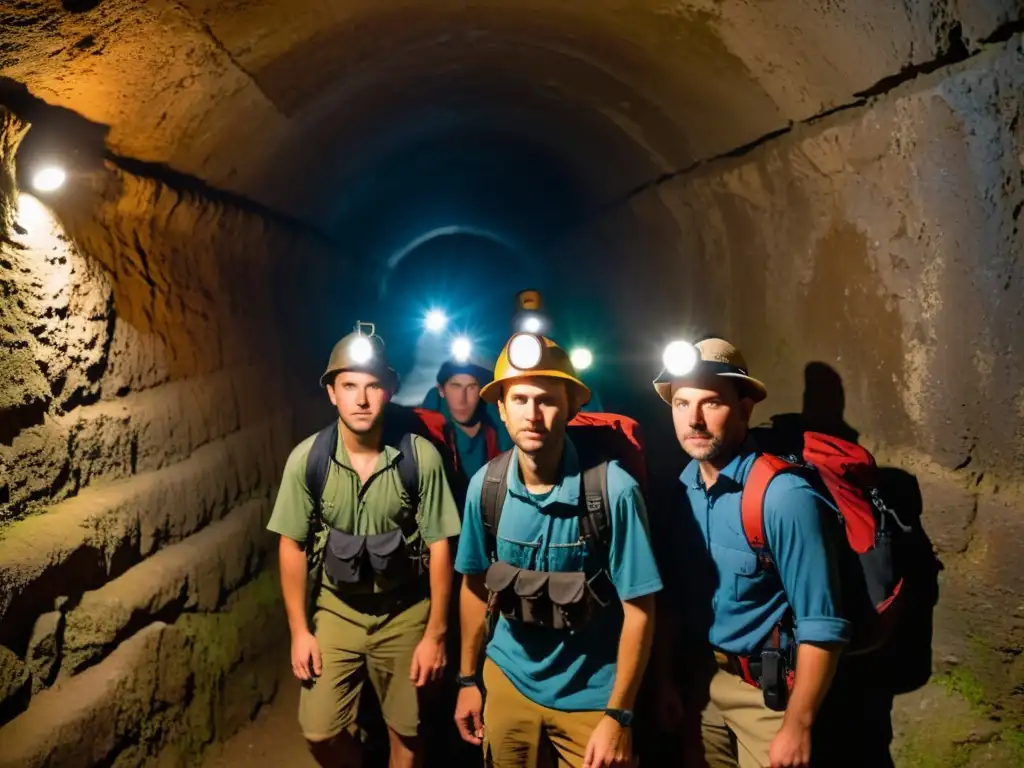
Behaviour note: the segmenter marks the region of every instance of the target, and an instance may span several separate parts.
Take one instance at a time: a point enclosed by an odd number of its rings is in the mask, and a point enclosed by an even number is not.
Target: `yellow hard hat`
[[[515,333],[503,349],[496,363],[493,380],[480,391],[480,396],[484,401],[494,404],[500,399],[503,384],[513,380],[537,377],[550,377],[564,380],[572,384],[576,390],[575,406],[581,407],[591,399],[591,391],[578,377],[567,353],[549,338],[531,333]]]
[[[322,388],[332,382],[336,375],[343,371],[357,371],[370,373],[379,377],[388,388],[397,385],[397,373],[389,364],[384,351],[383,341],[374,333],[367,334],[358,329],[339,340],[333,348],[325,371],[320,380]]]

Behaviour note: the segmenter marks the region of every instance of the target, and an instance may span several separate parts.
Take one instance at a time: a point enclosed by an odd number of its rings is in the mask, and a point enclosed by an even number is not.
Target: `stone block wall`
[[[287,225],[108,167],[99,179],[79,182],[43,204],[15,189],[13,159],[25,126],[0,108],[0,481],[0,766],[139,765],[156,755],[190,765],[203,744],[236,730],[274,692],[277,674],[287,657],[287,631],[273,564],[275,540],[264,531],[281,470],[297,434],[276,284],[281,264],[315,263],[330,254],[321,240]]]

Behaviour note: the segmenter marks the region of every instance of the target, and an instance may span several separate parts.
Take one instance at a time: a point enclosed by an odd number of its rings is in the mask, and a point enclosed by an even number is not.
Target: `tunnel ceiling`
[[[42,99],[109,127],[108,148],[117,155],[161,164],[319,225],[333,216],[326,190],[341,183],[374,153],[384,156],[422,132],[478,124],[515,132],[587,169],[602,194],[613,196],[648,178],[729,151],[850,102],[897,73],[924,66],[981,42],[1016,12],[1012,0],[937,0],[933,2],[822,2],[818,0],[653,2],[598,0],[361,1],[293,0],[21,0],[0,10],[0,27],[8,38],[0,48],[0,71]]]

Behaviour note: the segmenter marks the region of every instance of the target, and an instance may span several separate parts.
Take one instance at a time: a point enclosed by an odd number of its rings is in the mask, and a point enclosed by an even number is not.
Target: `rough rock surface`
[[[280,647],[280,609],[265,522],[295,431],[273,287],[277,254],[323,256],[317,238],[261,219],[257,214],[103,166],[87,191],[52,199],[50,207],[14,189],[12,158],[25,127],[0,107],[0,366],[6,372],[0,385],[0,765],[137,765],[177,749],[180,765],[191,764],[204,743],[238,728],[274,692],[275,678],[264,673],[266,654]]]
[[[779,129],[852,102],[889,78],[971,50],[1020,16],[1013,0],[864,1],[854,5],[806,0],[718,2],[714,0],[560,3],[543,0],[408,3],[403,0],[350,0],[326,10],[322,3],[296,0],[183,1],[155,0],[141,5],[124,0],[81,3],[75,12],[48,0],[18,2],[0,19],[19,29],[19,44],[0,52],[0,69],[47,101],[110,128],[109,143],[120,155],[158,162],[313,221],[322,221],[337,174],[352,163],[332,153],[338,147],[371,147],[411,124],[428,122],[438,100],[509,118],[533,139],[570,154],[581,141],[587,143],[587,158],[602,156],[601,167],[621,170],[622,146],[599,139],[606,119],[644,148],[653,174],[743,146]]]

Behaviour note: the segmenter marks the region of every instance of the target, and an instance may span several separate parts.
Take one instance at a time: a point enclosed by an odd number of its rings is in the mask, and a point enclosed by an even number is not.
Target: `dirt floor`
[[[280,688],[273,701],[261,709],[253,723],[243,729],[225,743],[210,747],[201,768],[259,768],[274,766],[286,766],[290,768],[317,768],[317,764],[310,756],[300,732],[297,720],[299,693],[299,686],[291,676],[289,668],[282,669]]]

